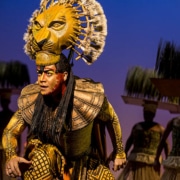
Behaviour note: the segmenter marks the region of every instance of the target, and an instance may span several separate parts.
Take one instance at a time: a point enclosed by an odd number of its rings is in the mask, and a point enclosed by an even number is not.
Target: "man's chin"
[[[44,96],[48,96],[52,94],[50,92],[42,91],[41,90],[41,94]]]

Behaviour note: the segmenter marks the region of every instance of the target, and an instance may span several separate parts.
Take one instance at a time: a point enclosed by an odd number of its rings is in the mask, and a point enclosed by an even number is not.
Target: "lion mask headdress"
[[[42,0],[40,4],[40,10],[35,10],[31,18],[27,31],[24,36],[24,39],[26,43],[24,48],[26,54],[30,56],[30,58],[36,60],[36,64],[41,65],[45,65],[52,64],[56,63],[59,59],[59,55],[65,50],[71,51],[75,52],[76,56],[76,60],[82,59],[88,64],[92,64],[100,55],[103,51],[105,43],[105,39],[107,34],[107,21],[102,8],[100,4],[94,0]]]

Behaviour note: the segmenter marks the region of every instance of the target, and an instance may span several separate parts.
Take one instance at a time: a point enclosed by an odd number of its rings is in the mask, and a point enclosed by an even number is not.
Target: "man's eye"
[[[51,72],[46,72],[47,76],[52,76],[54,74]]]
[[[43,74],[42,73],[41,71],[37,71],[37,75],[39,76]]]

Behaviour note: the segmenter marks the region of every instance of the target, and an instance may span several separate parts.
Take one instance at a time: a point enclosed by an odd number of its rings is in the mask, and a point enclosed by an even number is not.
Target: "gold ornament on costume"
[[[59,56],[63,50],[68,50],[72,49],[76,54],[76,60],[82,59],[88,64],[92,64],[100,55],[103,51],[105,43],[105,39],[107,34],[107,22],[102,8],[100,4],[94,0],[42,0],[40,4],[40,10],[36,10],[33,14],[29,24],[28,29],[24,36],[24,40],[26,41],[25,47],[25,51],[27,55],[29,55],[31,59],[36,59],[36,64],[40,65],[44,65],[53,64],[59,61]]]

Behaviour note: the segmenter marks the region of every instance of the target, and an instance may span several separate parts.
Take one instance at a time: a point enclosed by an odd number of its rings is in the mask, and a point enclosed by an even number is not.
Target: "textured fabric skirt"
[[[103,165],[99,163],[99,161],[93,158],[87,157],[89,156],[84,156],[73,161],[65,161],[64,157],[61,153],[54,145],[48,144],[44,144],[40,141],[36,139],[32,139],[28,145],[26,152],[27,152],[27,159],[32,160],[32,164],[28,167],[20,169],[23,173],[23,180],[115,180],[115,179],[109,168],[108,168]]]
[[[139,162],[128,162],[126,166],[122,171],[117,179],[118,180],[160,180],[160,167],[154,167],[154,166]]]
[[[165,168],[165,170],[161,178],[161,180],[180,180],[180,168],[179,170],[172,168]]]
[[[180,157],[178,156],[168,156],[168,158],[167,159],[163,161],[164,171],[163,176],[162,174],[161,180],[180,180]]]

